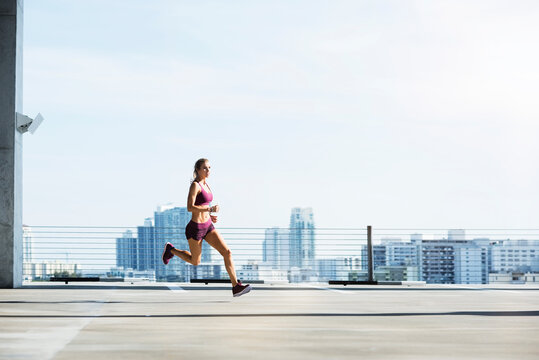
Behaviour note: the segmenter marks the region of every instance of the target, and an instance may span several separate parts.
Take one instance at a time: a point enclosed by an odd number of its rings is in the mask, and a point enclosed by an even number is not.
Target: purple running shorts
[[[212,222],[210,218],[207,222],[203,223],[197,223],[191,220],[187,225],[185,230],[185,234],[187,239],[194,239],[199,241],[205,238],[207,234],[215,229]]]

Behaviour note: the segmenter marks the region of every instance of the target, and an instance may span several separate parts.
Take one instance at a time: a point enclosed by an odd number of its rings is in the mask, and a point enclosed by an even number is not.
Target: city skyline
[[[168,202],[185,203],[194,161],[202,156],[211,159],[213,172],[209,180],[221,208],[220,227],[267,227],[287,225],[283,210],[298,206],[316,209],[319,227],[347,227],[536,228],[539,209],[539,168],[537,164],[539,123],[535,95],[538,72],[539,52],[534,34],[539,33],[537,1],[513,1],[331,2],[213,3],[163,0],[157,1],[29,1],[24,8],[23,79],[24,113],[33,116],[40,111],[46,119],[35,134],[24,139],[23,164],[23,222],[29,225],[69,225],[132,226],[147,215],[146,210]]]
[[[504,274],[512,274],[520,280],[529,278],[534,283],[539,271],[539,240],[502,240],[494,241],[487,237],[475,237],[467,240],[466,229],[447,229],[446,236],[435,239],[425,239],[421,233],[410,233],[408,239],[386,235],[373,245],[373,267],[375,280],[384,281],[424,281],[430,284],[489,284],[491,276],[495,283],[499,277],[505,281]],[[272,227],[264,230],[261,254],[252,248],[253,238],[247,246],[250,250],[247,257],[238,259],[238,273],[242,279],[254,280],[298,282],[341,281],[367,281],[368,265],[367,245],[362,241],[358,247],[358,239],[353,239],[353,244],[348,243],[340,236],[332,233],[329,239],[333,247],[337,246],[341,252],[330,254],[317,248],[320,238],[324,238],[323,233],[316,233],[313,209],[296,207],[291,209],[289,228]],[[177,270],[176,280],[187,281],[193,278],[212,279],[226,277],[219,262],[208,258],[197,267],[183,266]],[[123,250],[122,255],[117,255],[117,266],[122,267],[121,262],[134,262],[132,254],[139,251],[138,247]],[[182,215],[187,208],[162,207],[158,211],[172,211]],[[154,267],[157,271],[157,281],[168,278],[159,274],[159,269]],[[127,232],[127,237],[134,245],[137,239],[131,239],[131,232]],[[162,246],[154,246],[157,251],[149,251],[157,255]],[[117,239],[117,247],[126,237]],[[144,270],[137,267],[131,267],[136,270]],[[186,216],[178,216],[179,221]]]
[[[462,229],[448,229],[445,237],[427,241],[420,233],[409,233],[408,240],[397,237],[382,237],[379,243],[373,245],[373,263],[375,279],[385,281],[424,281],[428,283],[451,284],[487,284],[491,282],[501,282],[514,281],[518,282],[527,281],[535,282],[539,275],[539,240],[493,240],[486,237],[475,238],[466,240],[466,231]],[[313,222],[311,209],[292,208],[291,213],[291,224],[294,228],[271,228],[265,230],[263,245],[258,255],[252,236],[250,242],[234,249],[244,253],[248,248],[247,257],[237,259],[238,273],[242,279],[293,282],[348,281],[367,280],[367,247],[363,241],[355,251],[335,234],[329,233],[331,241],[341,252],[330,256],[317,248],[317,241],[313,241],[309,250],[309,232],[314,231],[311,236],[324,235],[307,225],[302,235],[297,235],[298,224],[293,223]],[[86,252],[86,256],[76,255],[74,261],[62,261],[52,255],[52,247],[33,249],[32,229],[26,227],[24,240],[25,256],[25,280],[45,280],[57,272],[65,274],[75,272],[79,275],[124,277],[138,281],[174,281],[187,282],[191,279],[211,279],[228,278],[217,258],[204,257],[201,265],[193,267],[177,261],[165,269],[160,269],[161,244],[152,240],[158,238],[163,231],[173,238],[177,226],[155,228],[149,219],[145,219],[144,226],[138,226],[138,236],[129,229],[115,240],[115,262],[104,268],[103,257],[95,258],[96,253],[102,256],[104,248],[96,248],[97,252]],[[185,208],[161,208],[158,217],[180,220]],[[299,258],[296,249],[305,248],[303,259]],[[92,268],[92,260],[99,262],[101,269]],[[181,243],[183,235],[170,240]],[[83,248],[87,250],[91,243],[82,243]],[[57,238],[50,245],[59,244]],[[46,235],[43,239],[53,239]],[[317,254],[310,258],[308,254]],[[39,235],[43,230],[37,229]]]
[[[44,239],[56,238],[57,243],[48,244],[48,240],[38,240],[37,256],[43,260],[43,251],[48,255],[44,257],[54,261],[76,259],[83,267],[92,266],[96,255],[104,255],[103,250],[108,249],[109,255],[99,261],[100,272],[108,269],[102,261],[122,267],[124,264],[118,260],[118,240],[127,240],[132,244],[123,248],[129,248],[136,244],[137,252],[128,251],[124,252],[129,258],[125,263],[136,264],[135,270],[157,269],[165,268],[160,264],[159,255],[162,251],[162,246],[155,244],[166,242],[161,237],[163,232],[180,247],[187,248],[183,233],[184,228],[189,219],[190,214],[185,207],[177,207],[171,204],[157,206],[153,217],[141,219],[138,226],[128,228],[116,227],[105,230],[103,234],[121,232],[123,236],[113,239],[98,232],[98,237],[90,237],[92,243],[87,244],[85,235],[70,237],[72,227],[62,228],[37,227],[38,239],[45,233],[52,232],[53,237],[45,235]],[[313,209],[293,207],[291,210],[289,227],[253,228],[222,228],[222,233],[232,249],[240,249],[239,262],[259,261],[276,264],[299,264],[298,254],[303,248],[305,254],[316,253],[315,260],[330,259],[337,257],[361,256],[365,258],[366,228],[318,228],[314,226]],[[387,243],[402,244],[429,241],[434,243],[448,241],[462,241],[493,245],[498,243],[523,242],[537,245],[537,241],[528,240],[538,230],[522,229],[512,230],[500,229],[385,229],[373,228],[374,263],[380,265],[377,256],[385,259],[385,251],[377,255],[377,249],[385,248]],[[24,225],[24,258],[28,261],[34,252],[33,242],[26,239],[32,238],[32,227]],[[203,263],[211,261],[211,252],[218,257],[217,253],[204,242]],[[179,263],[166,270],[171,273],[185,271]],[[155,231],[154,222],[156,218],[168,219],[166,224],[159,220],[159,232]],[[254,230],[264,230],[267,236],[263,239],[254,234],[250,234]],[[303,238],[311,241],[297,241],[296,250],[291,251],[290,242]],[[81,234],[92,233],[96,228],[81,227]],[[274,234],[274,244],[267,245],[268,234]],[[298,226],[294,222],[299,213],[303,217]],[[274,252],[273,260],[266,257],[266,251]],[[153,253],[140,254],[149,248],[154,248]],[[300,235],[292,235],[293,232],[304,228]],[[305,229],[303,224],[306,220],[310,223]],[[50,255],[53,248],[58,254]],[[344,245],[347,252],[342,254]],[[249,251],[245,252],[246,243]],[[280,258],[275,263],[275,257]]]
[[[71,274],[133,279],[132,281],[161,281],[188,282],[192,279],[225,279],[229,276],[224,270],[219,257],[205,241],[200,266],[191,266],[177,259],[165,266],[161,262],[162,248],[166,242],[172,242],[177,248],[188,249],[184,229],[191,216],[186,208],[169,204],[160,206],[154,212],[154,217],[143,219],[143,225],[121,230],[121,236],[111,239],[106,234],[118,233],[93,229],[73,232],[73,228],[60,229],[56,236],[44,235],[43,228],[36,231],[39,246],[34,246],[33,228],[25,225],[23,237],[25,280],[46,280],[54,274]],[[511,239],[505,230],[496,235],[496,229],[484,230],[478,234],[477,230],[447,229],[442,236],[433,232],[426,234],[419,231],[380,229],[372,237],[372,255],[374,278],[380,281],[422,281],[441,284],[487,284],[491,281],[498,282],[509,281],[508,273],[518,282],[535,281],[539,273],[539,242],[529,230],[526,236],[532,236],[531,240],[523,238],[524,233],[514,233]],[[284,228],[275,227],[262,229],[248,228],[223,229],[222,233],[234,254],[238,274],[242,279],[284,282],[366,281],[368,274],[367,233],[360,229],[344,229],[316,228],[313,208],[290,208],[289,226]],[[95,230],[98,236],[87,236]]]

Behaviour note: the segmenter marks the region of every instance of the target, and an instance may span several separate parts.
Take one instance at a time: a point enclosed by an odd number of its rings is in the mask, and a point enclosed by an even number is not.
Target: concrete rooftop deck
[[[232,298],[229,286],[179,284],[134,286],[119,283],[79,285],[47,284],[43,286],[27,286],[21,289],[0,289],[0,359],[282,359],[398,359],[539,359],[539,287],[521,286],[334,286],[285,286],[255,285],[252,292],[240,298]]]

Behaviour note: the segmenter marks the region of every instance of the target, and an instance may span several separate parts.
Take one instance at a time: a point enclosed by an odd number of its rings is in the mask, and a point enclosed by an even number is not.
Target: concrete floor
[[[22,289],[0,289],[0,359],[290,359],[356,359],[360,358],[393,359],[539,359],[539,287],[513,286],[372,286],[337,287],[256,285],[252,292],[240,298],[233,298],[229,287],[180,284],[131,286],[118,284],[28,286]]]

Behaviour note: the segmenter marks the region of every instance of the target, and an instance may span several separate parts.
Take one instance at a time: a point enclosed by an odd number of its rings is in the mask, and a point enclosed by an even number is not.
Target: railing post
[[[368,282],[374,282],[373,269],[374,269],[373,258],[372,237],[372,226],[368,225],[370,226],[367,226],[367,242],[368,262]]]

